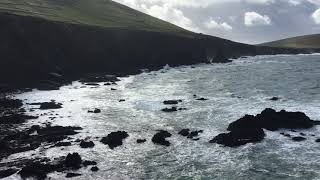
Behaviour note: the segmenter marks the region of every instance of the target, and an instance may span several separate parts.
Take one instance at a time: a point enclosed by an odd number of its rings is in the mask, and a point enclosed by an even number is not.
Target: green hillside
[[[113,28],[145,30],[160,32],[182,33],[187,31],[174,25],[153,17],[137,11],[125,6],[110,0],[0,0],[0,12],[10,13],[20,15],[33,16],[43,18],[49,20],[60,21],[64,22],[94,26],[99,26],[107,28]]]
[[[320,48],[320,34],[315,34],[314,35],[310,35],[295,37],[281,40],[265,43],[259,45],[263,46],[277,47],[294,48]]]

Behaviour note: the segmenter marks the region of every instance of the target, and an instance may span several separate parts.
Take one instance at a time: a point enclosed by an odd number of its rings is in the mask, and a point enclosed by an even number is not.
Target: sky
[[[224,38],[243,43],[256,44],[295,36],[320,33],[320,0],[113,0],[135,9],[195,32],[207,34]]]

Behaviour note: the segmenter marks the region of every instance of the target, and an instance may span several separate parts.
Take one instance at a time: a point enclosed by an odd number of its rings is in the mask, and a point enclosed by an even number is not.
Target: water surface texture
[[[49,120],[49,116],[41,116],[40,119],[29,121],[25,126],[50,122],[54,125],[71,126],[79,126],[84,129],[77,135],[71,137],[83,139],[87,138],[93,140],[97,146],[91,149],[81,149],[78,144],[68,147],[49,148],[44,145],[35,152],[16,154],[4,161],[12,161],[22,156],[39,157],[58,157],[66,155],[71,152],[78,152],[84,159],[98,161],[99,172],[91,172],[89,168],[82,168],[78,172],[84,174],[77,179],[210,179],[291,179],[320,179],[320,144],[314,141],[320,137],[320,127],[291,133],[293,136],[303,132],[307,135],[307,140],[303,142],[294,142],[289,138],[280,135],[280,131],[272,132],[266,131],[267,137],[261,143],[242,146],[238,148],[229,148],[207,142],[215,136],[225,131],[229,123],[238,119],[246,114],[256,114],[269,107],[279,110],[284,109],[290,111],[304,111],[311,119],[320,120],[320,55],[299,55],[297,56],[264,56],[237,60],[228,64],[199,65],[174,68],[165,68],[159,71],[146,73],[121,79],[118,85],[108,86],[101,86],[94,88],[76,82],[57,91],[34,91],[17,95],[17,98],[24,99],[28,102],[40,102],[54,100],[63,103],[63,109],[52,111],[59,114],[57,119]],[[130,136],[124,141],[124,145],[113,150],[99,142],[101,138],[113,131],[126,130]],[[171,147],[165,147],[153,144],[150,139],[160,129],[169,131],[173,136],[167,139],[171,142]],[[160,110],[168,106],[164,105],[161,101],[180,98],[184,101],[177,106],[188,110],[171,113],[165,113]],[[189,128],[193,130],[204,130],[199,141],[190,140],[177,134],[182,128]],[[63,173],[53,173],[48,176],[56,180],[65,177]],[[86,111],[96,108],[103,110],[100,114],[90,114]],[[146,138],[147,142],[143,144],[136,144],[137,138]],[[207,101],[196,101],[194,95],[210,99]],[[274,96],[282,98],[278,101],[269,101]],[[42,114],[53,110],[39,112]],[[111,91],[111,87],[118,90]],[[118,101],[125,98],[125,102]],[[36,110],[33,114],[40,114]],[[315,133],[315,137],[309,136]]]

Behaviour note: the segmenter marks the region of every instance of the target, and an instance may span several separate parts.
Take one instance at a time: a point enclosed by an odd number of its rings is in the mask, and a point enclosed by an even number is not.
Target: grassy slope
[[[314,35],[310,35],[295,37],[281,40],[265,43],[259,45],[263,46],[277,47],[294,48],[320,48],[320,34],[315,34]]]
[[[174,25],[142,13],[110,0],[26,0],[0,0],[0,12],[7,12],[19,15],[35,16],[50,20],[95,26],[98,26],[106,28],[112,28],[134,30],[143,30],[159,32],[166,32],[180,34],[189,34],[190,32]]]

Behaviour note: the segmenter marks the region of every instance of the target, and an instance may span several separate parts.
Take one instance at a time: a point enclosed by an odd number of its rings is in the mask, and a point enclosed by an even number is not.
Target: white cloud
[[[311,16],[312,18],[316,24],[320,24],[320,8],[316,10]]]
[[[210,20],[204,23],[204,26],[208,29],[215,29],[220,30],[231,31],[233,29],[232,26],[231,26],[227,23],[226,22],[220,23],[217,22],[211,18],[210,19]]]
[[[271,19],[266,15],[262,15],[256,12],[246,12],[245,15],[244,20],[244,24],[247,26],[251,26],[266,25],[270,25],[271,23]]]

